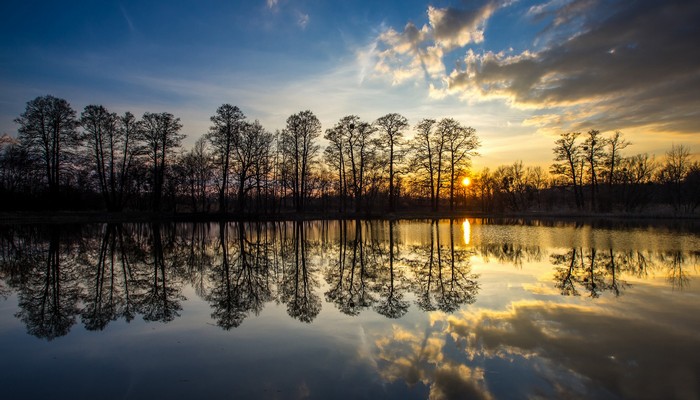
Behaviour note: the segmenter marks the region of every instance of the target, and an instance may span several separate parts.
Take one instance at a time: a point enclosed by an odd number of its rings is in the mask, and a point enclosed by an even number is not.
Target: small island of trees
[[[19,125],[17,138],[6,134],[0,137],[0,195],[3,211],[78,210],[120,212],[124,211],[252,216],[278,216],[311,213],[315,215],[364,216],[411,212],[438,213],[474,212],[491,213],[550,212],[621,213],[660,212],[676,215],[694,213],[700,203],[700,162],[692,160],[688,147],[674,144],[661,160],[650,154],[625,155],[630,143],[620,131],[606,137],[597,130],[562,133],[553,145],[553,163],[548,171],[539,166],[525,166],[519,161],[490,170],[472,171],[471,163],[481,145],[476,130],[452,118],[423,119],[411,128],[406,117],[393,112],[370,122],[350,114],[325,131],[313,111],[301,111],[288,117],[284,129],[270,132],[256,120],[251,122],[237,106],[223,104],[212,114],[210,129],[187,150],[182,147],[184,136],[180,119],[169,113],[145,113],[139,118],[129,112],[119,115],[100,105],[89,105],[79,114],[63,99],[48,95],[29,101],[24,112],[14,121]]]

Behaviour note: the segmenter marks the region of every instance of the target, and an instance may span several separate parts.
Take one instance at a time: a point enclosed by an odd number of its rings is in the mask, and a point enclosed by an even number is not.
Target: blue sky
[[[475,166],[492,166],[520,159],[528,164],[550,164],[551,148],[557,134],[567,130],[621,130],[633,144],[627,153],[651,152],[661,155],[674,143],[689,145],[695,153],[700,147],[700,48],[698,44],[700,8],[694,1],[547,0],[543,1],[482,0],[478,1],[297,1],[293,0],[157,2],[141,1],[66,1],[3,1],[0,14],[0,132],[16,134],[14,120],[23,110],[27,101],[47,93],[67,99],[78,112],[87,104],[101,104],[116,112],[168,111],[181,118],[190,144],[208,130],[209,117],[222,102],[238,105],[250,119],[259,119],[268,130],[281,129],[288,115],[309,108],[319,117],[325,130],[346,114],[356,114],[369,121],[389,112],[403,113],[413,124],[422,118],[453,117],[476,128],[484,144]]]

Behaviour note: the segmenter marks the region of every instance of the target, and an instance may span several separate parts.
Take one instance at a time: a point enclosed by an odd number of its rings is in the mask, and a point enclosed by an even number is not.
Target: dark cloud
[[[481,43],[484,39],[484,29],[487,21],[498,7],[500,2],[490,1],[478,8],[474,9],[440,8],[429,7],[428,12],[429,21],[431,26],[435,42],[447,49],[462,47],[470,43]]]
[[[485,96],[507,97],[515,104],[539,108],[569,106],[581,107],[583,118],[614,128],[628,126],[657,125],[669,130],[688,132],[700,132],[700,9],[700,1],[587,1],[569,2],[553,10],[550,6],[528,12],[536,18],[553,15],[553,21],[548,30],[571,32],[571,24],[582,24],[565,38],[550,42],[542,51],[524,53],[517,56],[489,53],[479,55],[469,54],[465,60],[464,68],[453,72],[448,79],[449,90],[454,92],[469,91]],[[583,10],[589,14],[583,21],[575,16]]]

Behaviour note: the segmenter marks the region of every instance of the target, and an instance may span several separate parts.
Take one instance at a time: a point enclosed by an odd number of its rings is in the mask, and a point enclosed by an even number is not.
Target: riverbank
[[[646,220],[650,221],[685,220],[700,220],[700,214],[676,214],[665,212],[619,213],[592,213],[573,211],[500,213],[485,213],[478,211],[462,210],[448,211],[437,212],[425,211],[403,211],[391,213],[364,213],[310,212],[301,213],[285,212],[271,214],[203,213],[162,213],[128,211],[120,212],[86,211],[0,212],[0,225],[27,224],[109,223],[158,222],[206,222],[229,221],[293,221],[316,220],[362,219],[400,220],[423,219],[457,219],[466,218],[512,220],[542,220],[597,221]]]

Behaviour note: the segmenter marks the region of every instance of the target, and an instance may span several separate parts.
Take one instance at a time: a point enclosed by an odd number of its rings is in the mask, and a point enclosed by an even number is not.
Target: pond
[[[454,220],[264,222],[56,225],[0,226],[0,351],[4,360],[0,380],[4,398],[134,398],[375,399],[664,398],[699,399],[700,395],[700,234],[695,223],[597,223],[462,219]]]

